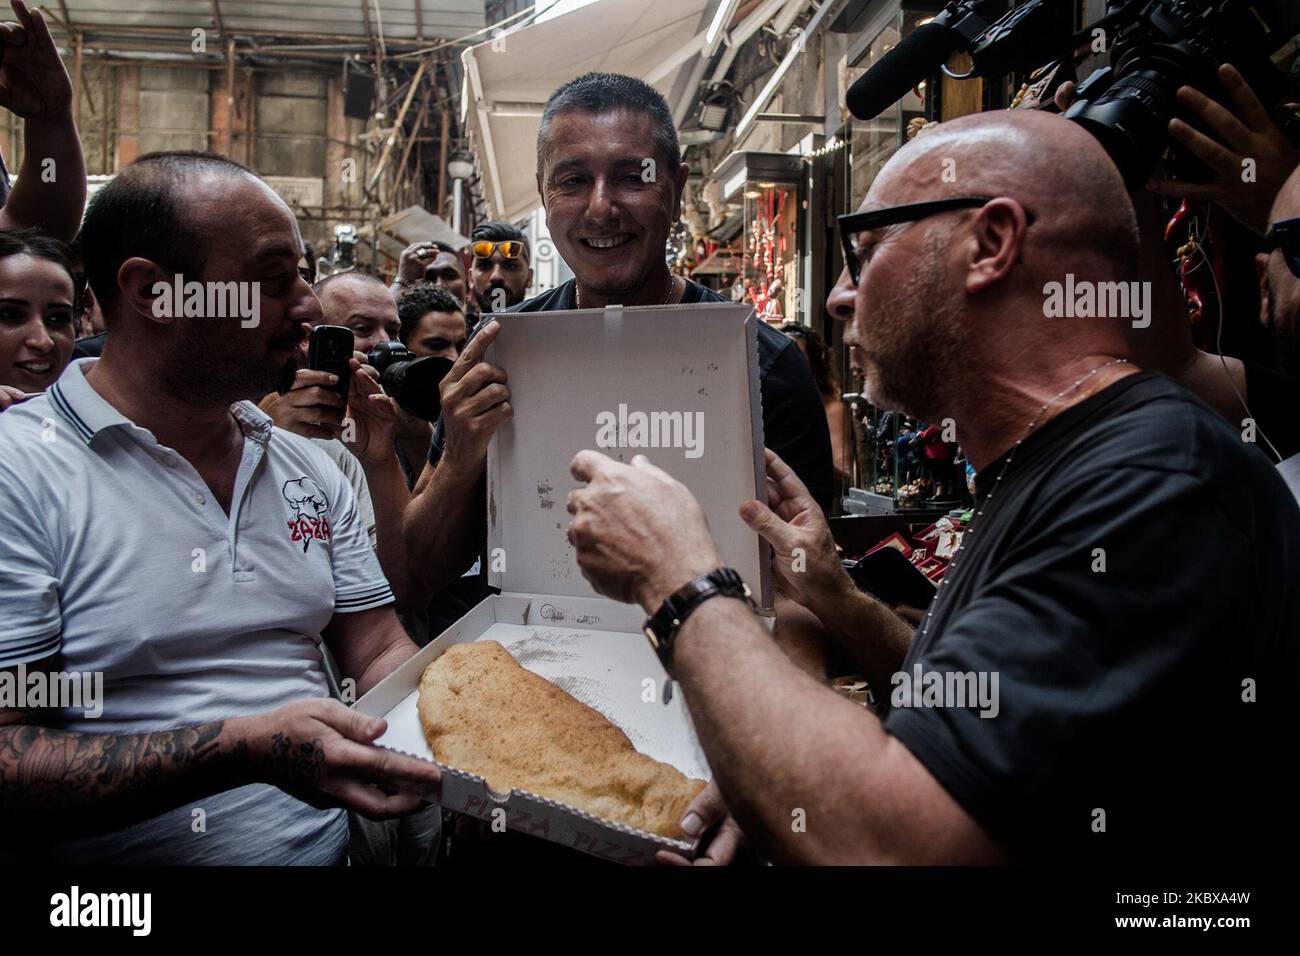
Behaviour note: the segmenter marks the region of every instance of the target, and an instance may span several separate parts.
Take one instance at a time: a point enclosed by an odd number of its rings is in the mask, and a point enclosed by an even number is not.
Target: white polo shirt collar
[[[54,408],[71,427],[74,433],[89,445],[99,433],[112,428],[125,427],[128,431],[137,430],[146,433],[156,443],[155,437],[126,418],[94,389],[86,379],[85,374],[98,359],[91,357],[74,361],[59,379],[47,392]],[[245,401],[233,404],[230,409],[245,436],[262,445],[266,445],[271,437],[273,420],[253,403]]]

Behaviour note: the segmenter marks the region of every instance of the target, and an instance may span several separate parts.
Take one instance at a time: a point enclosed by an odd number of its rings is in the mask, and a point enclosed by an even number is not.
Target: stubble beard
[[[282,363],[277,363],[269,353],[262,355],[260,362],[254,362],[254,355],[233,355],[228,352],[229,335],[238,335],[242,329],[219,334],[225,341],[206,341],[207,337],[187,336],[169,345],[167,360],[160,371],[161,386],[166,394],[191,405],[226,406],[242,400],[257,401],[278,388],[283,381],[290,381],[299,364],[297,355]]]
[[[876,342],[878,347],[864,353],[865,381],[869,398],[873,405],[927,421],[935,420],[950,403],[947,397],[961,368],[953,359],[962,353],[960,309],[946,285],[942,252],[947,246],[947,236],[932,236],[925,246],[908,289],[888,305],[873,307],[877,315],[869,323],[874,332],[862,339]]]

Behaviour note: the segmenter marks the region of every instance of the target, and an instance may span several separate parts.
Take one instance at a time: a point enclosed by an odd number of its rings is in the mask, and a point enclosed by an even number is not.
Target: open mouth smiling
[[[631,234],[625,233],[606,237],[590,237],[581,239],[580,242],[587,248],[600,251],[616,248],[630,242],[635,237]]]

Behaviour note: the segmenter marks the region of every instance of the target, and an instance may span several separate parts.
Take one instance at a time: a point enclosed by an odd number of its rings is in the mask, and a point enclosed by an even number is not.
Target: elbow
[[[403,612],[410,612],[422,609],[428,603],[429,597],[428,592],[422,588],[412,575],[403,571],[385,568],[385,574],[394,597],[396,610]]]

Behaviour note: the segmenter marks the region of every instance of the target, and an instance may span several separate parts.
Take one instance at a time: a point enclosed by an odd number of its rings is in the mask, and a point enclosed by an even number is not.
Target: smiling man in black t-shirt
[[[552,240],[576,277],[504,312],[537,312],[624,305],[659,305],[730,301],[711,290],[668,271],[664,254],[669,231],[680,217],[683,190],[690,167],[682,162],[673,122],[661,95],[642,81],[616,74],[589,73],[563,85],[548,101],[538,134],[538,183]],[[809,366],[791,340],[763,321],[758,328],[759,367],[765,441],[794,469],[823,508],[829,508],[835,492],[829,431]],[[436,461],[442,450],[442,429],[437,430],[431,460]]]
[[[673,305],[724,300],[704,287],[669,272],[664,256],[669,232],[679,218],[689,166],[683,163],[671,114],[662,95],[640,80],[616,74],[588,73],[560,87],[547,102],[539,127],[537,177],[551,237],[575,279],[506,311],[527,312],[620,306]],[[429,556],[428,566],[412,570],[440,590],[434,602],[443,606],[456,597],[444,585],[471,566],[483,539],[483,476],[487,444],[493,432],[510,417],[507,371],[481,360],[496,330],[491,322],[473,338],[443,385],[443,417],[435,431],[429,463],[417,486],[407,519],[410,552]],[[765,443],[785,456],[821,505],[829,507],[834,490],[829,430],[811,371],[793,342],[763,322],[758,325],[758,354]],[[698,797],[686,814],[695,835],[723,811],[711,796]],[[734,842],[714,840],[714,859],[729,858]]]
[[[828,307],[843,319],[873,402],[933,422],[953,417],[962,447],[980,475],[975,515],[924,622],[915,633],[845,575],[823,515],[789,467],[769,453],[769,502],[741,504],[741,516],[772,544],[780,588],[811,612],[838,650],[854,659],[875,689],[878,714],[856,706],[790,662],[742,600],[705,599],[660,635],[723,796],[750,838],[779,861],[947,863],[1291,859],[1297,829],[1289,781],[1300,673],[1300,513],[1273,469],[1232,427],[1181,387],[1128,361],[1132,316],[1052,318],[1052,282],[1094,288],[1133,281],[1138,229],[1122,181],[1099,144],[1076,124],[1037,112],[996,112],[951,121],[904,147],[878,175],[862,208],[877,215],[844,223],[854,277],[843,276]],[[720,560],[690,491],[641,459],[628,466],[586,450],[575,457],[571,537],[584,573],[603,594],[633,596],[650,615]]]
[[[670,273],[664,256],[669,232],[679,218],[689,166],[682,162],[675,128],[664,97],[642,81],[618,74],[588,73],[560,87],[549,99],[539,127],[537,178],[552,241],[577,278],[505,311],[517,312],[726,301],[703,286]],[[491,433],[509,418],[508,372],[481,360],[487,343],[471,341],[443,391],[443,417],[435,429],[428,465],[416,487],[407,523],[412,553],[426,555],[428,561],[411,571],[435,594],[472,566],[483,541],[482,474]],[[829,430],[810,369],[793,342],[762,321],[758,328],[758,358],[765,442],[791,465],[823,508],[829,508],[835,491]]]

